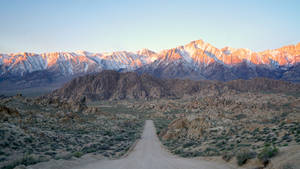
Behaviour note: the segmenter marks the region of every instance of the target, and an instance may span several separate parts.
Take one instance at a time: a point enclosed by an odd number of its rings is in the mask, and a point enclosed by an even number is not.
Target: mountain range
[[[175,48],[156,52],[146,49],[135,52],[122,51],[107,53],[92,53],[84,51],[74,52],[60,52],[36,54],[37,53],[22,53],[0,54],[0,88],[10,88],[39,86],[53,84],[63,83],[75,77],[82,75],[96,73],[105,70],[113,70],[121,72],[135,71],[140,74],[147,73],[159,78],[177,78],[197,80],[207,79],[209,80],[228,81],[236,79],[251,79],[257,77],[262,77],[285,80],[295,82],[300,82],[300,44],[286,46],[276,49],[257,52],[242,48],[237,49],[229,47],[219,49],[208,43],[201,40],[197,40],[183,46],[179,46]]]

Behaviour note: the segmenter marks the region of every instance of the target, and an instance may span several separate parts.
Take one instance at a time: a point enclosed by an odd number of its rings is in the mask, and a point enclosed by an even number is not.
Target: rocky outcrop
[[[86,110],[88,108],[86,104],[86,97],[82,96],[77,99],[72,100],[62,99],[61,98],[56,96],[52,97],[45,97],[43,96],[36,99],[35,98],[35,103],[40,105],[47,106],[51,105],[52,106],[56,108],[59,108],[67,110],[74,112],[82,112]]]
[[[0,120],[1,122],[6,121],[7,121],[11,118],[13,119],[18,117],[20,116],[19,112],[15,109],[14,108],[10,108],[4,105],[0,105]]]
[[[168,126],[167,130],[164,130],[166,131],[159,133],[163,140],[176,139],[187,137],[193,139],[195,139],[200,138],[205,131],[213,125],[207,120],[205,119],[209,117],[204,117],[197,115],[190,115],[190,116],[179,118],[171,122]]]
[[[118,99],[116,100],[125,99],[134,99],[157,98],[166,97],[172,95],[168,88],[164,85],[162,80],[152,77],[148,75],[141,75],[141,76],[136,73],[120,73],[113,71],[105,71],[94,75],[89,75],[77,78],[68,83],[62,88],[55,91],[49,97],[56,97],[65,98],[69,100],[77,100],[83,96],[90,100],[97,100]]]
[[[238,79],[240,80],[234,80],[224,83],[227,86],[231,89],[232,89],[245,92],[257,92],[261,91],[268,92],[298,92],[300,89],[299,87],[300,85],[294,83],[277,80],[262,78],[253,78],[255,79],[248,80],[244,80]]]

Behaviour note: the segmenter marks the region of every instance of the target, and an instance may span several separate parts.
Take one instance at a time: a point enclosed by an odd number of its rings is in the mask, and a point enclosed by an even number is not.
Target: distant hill
[[[137,99],[147,99],[170,98],[180,98],[186,95],[192,95],[209,94],[213,93],[220,94],[227,92],[285,92],[289,93],[291,92],[300,93],[300,84],[294,84],[294,83],[277,80],[262,78],[257,78],[249,80],[235,80],[227,82],[221,82],[205,80],[198,81],[177,79],[160,79],[147,74],[138,75],[140,74],[133,72],[120,73],[115,71],[102,71],[101,73],[79,77],[76,78],[67,83],[61,88],[56,90],[47,96],[50,97],[57,97],[70,100],[77,100],[85,96],[89,100],[108,100]]]

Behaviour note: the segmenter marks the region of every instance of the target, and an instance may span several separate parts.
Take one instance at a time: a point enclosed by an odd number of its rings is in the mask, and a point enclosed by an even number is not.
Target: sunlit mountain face
[[[299,68],[300,56],[300,44],[285,46],[281,48],[256,52],[243,48],[236,49],[231,47],[217,48],[212,45],[201,40],[197,40],[183,46],[179,46],[175,48],[161,51],[157,53],[151,50],[145,49],[135,52],[120,51],[108,53],[92,53],[84,51],[72,52],[60,52],[36,54],[37,53],[22,53],[0,54],[0,77],[2,82],[6,80],[15,81],[25,80],[26,82],[31,81],[28,86],[40,85],[43,78],[42,83],[54,83],[80,75],[98,72],[105,70],[130,71],[135,71],[139,73],[146,73],[151,74],[157,77],[166,78],[208,79],[226,81],[236,79],[248,79],[256,77],[264,77],[299,82],[300,78]]]

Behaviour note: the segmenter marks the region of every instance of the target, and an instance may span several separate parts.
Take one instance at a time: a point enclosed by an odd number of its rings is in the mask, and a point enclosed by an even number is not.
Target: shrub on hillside
[[[266,145],[262,151],[258,154],[258,159],[265,165],[267,165],[269,161],[269,159],[273,157],[277,154],[278,154],[278,150],[279,152],[278,148],[273,145],[274,146]]]
[[[79,151],[75,152],[74,151],[73,156],[79,158],[84,155],[83,154],[83,153]]]
[[[19,165],[24,165],[26,166],[35,164],[40,162],[47,161],[46,159],[36,158],[30,155],[23,155],[25,156],[21,159],[18,159],[2,167],[1,169],[12,169]]]
[[[228,152],[226,152],[222,155],[222,159],[227,162],[229,162],[233,156],[233,154]]]
[[[244,150],[239,150],[241,151],[237,152],[236,156],[238,165],[240,166],[246,163],[248,159],[251,159],[255,157],[256,155],[256,153],[251,151],[248,149],[242,149]]]

